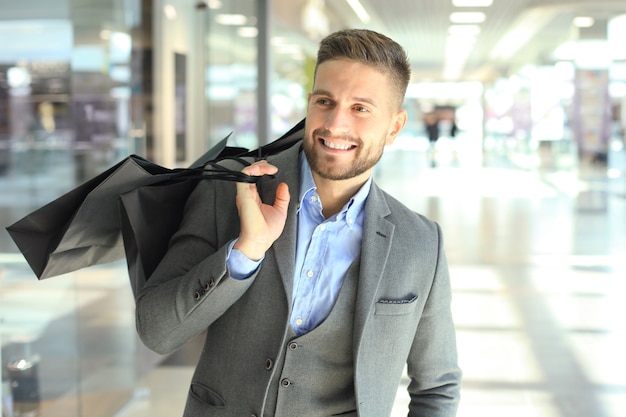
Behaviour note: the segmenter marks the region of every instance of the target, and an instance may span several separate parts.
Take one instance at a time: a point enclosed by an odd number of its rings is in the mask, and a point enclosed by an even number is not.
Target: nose
[[[350,130],[349,117],[349,113],[348,111],[337,106],[332,111],[328,112],[326,122],[326,129],[334,135],[348,133]]]

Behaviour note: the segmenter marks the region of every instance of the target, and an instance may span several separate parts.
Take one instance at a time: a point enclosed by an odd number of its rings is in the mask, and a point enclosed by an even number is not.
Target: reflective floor
[[[626,157],[623,150],[614,151],[607,167],[581,167],[561,155],[533,155],[539,160],[528,162],[528,156],[507,154],[496,149],[481,150],[481,145],[461,136],[454,142],[443,140],[433,155],[423,140],[401,139],[385,155],[375,174],[378,184],[412,208],[439,222],[443,228],[453,287],[453,310],[458,333],[458,346],[465,380],[458,417],[626,417],[626,301],[626,176]],[[140,377],[134,398],[115,417],[173,417],[181,415],[192,369],[202,342],[199,338]],[[407,400],[403,378],[392,417],[407,416]]]

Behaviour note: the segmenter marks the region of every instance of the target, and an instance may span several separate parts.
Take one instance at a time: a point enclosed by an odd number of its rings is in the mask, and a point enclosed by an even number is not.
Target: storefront
[[[232,145],[254,147],[277,137],[302,118],[319,34],[302,32],[303,5],[288,1],[86,0],[0,0],[0,211],[5,227],[96,175],[133,152],[168,167],[185,166],[226,135],[233,131]],[[66,417],[115,415],[138,395],[140,377],[163,358],[147,351],[135,335],[133,302],[124,260],[38,281],[7,233],[0,236],[0,331],[2,375],[2,416],[37,415]],[[328,18],[328,30],[339,24]],[[311,12],[319,19],[320,8]]]

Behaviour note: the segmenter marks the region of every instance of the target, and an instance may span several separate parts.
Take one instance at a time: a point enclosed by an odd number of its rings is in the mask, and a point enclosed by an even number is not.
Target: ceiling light
[[[446,79],[451,80],[458,79],[461,75],[463,69],[468,58],[474,46],[476,40],[474,36],[454,35],[447,38],[445,54],[445,62],[443,75]]]
[[[453,0],[453,6],[458,7],[488,7],[492,5],[493,1],[494,0]]]
[[[486,17],[485,13],[481,12],[454,12],[450,14],[450,21],[453,23],[481,23],[485,21]]]
[[[315,0],[309,0],[302,10],[301,14],[302,28],[312,40],[320,40],[330,32],[330,21],[324,7],[323,1]]]
[[[176,7],[170,4],[168,4],[164,6],[164,13],[168,20],[175,20],[177,16],[177,12]]]
[[[227,25],[241,26],[247,24],[247,20],[246,16],[239,14],[220,14],[215,16],[215,20],[218,24]]]
[[[515,20],[507,32],[500,39],[490,54],[491,59],[506,60],[512,56],[531,38],[552,21],[556,14],[556,9],[548,8],[531,8],[521,13]]]
[[[237,32],[239,37],[246,38],[254,38],[258,36],[258,30],[256,27],[252,26],[245,26],[247,27],[242,27],[238,28]]]
[[[595,22],[594,18],[585,16],[580,16],[575,18],[574,18],[573,22],[575,26],[576,26],[580,28],[588,28],[593,26]]]
[[[361,21],[363,23],[368,23],[371,19],[370,15],[368,13],[359,0],[347,0],[347,2]]]
[[[461,36],[451,36],[447,38],[446,47],[446,54],[450,54],[452,56],[458,55],[460,56],[464,55],[468,56],[472,49],[476,41],[475,37]]]
[[[456,35],[475,36],[479,34],[481,30],[478,25],[451,25],[448,29],[448,35]]]

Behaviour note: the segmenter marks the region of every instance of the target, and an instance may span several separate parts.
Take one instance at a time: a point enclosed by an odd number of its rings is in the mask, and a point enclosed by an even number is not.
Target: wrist
[[[267,246],[265,244],[261,244],[257,242],[251,241],[247,241],[239,237],[233,246],[233,248],[239,251],[249,259],[255,262],[260,261],[264,257],[267,250]]]

